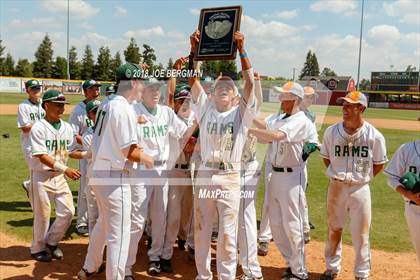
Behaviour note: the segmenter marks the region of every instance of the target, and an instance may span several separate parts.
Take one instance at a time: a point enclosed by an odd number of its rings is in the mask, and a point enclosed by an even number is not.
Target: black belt
[[[233,165],[231,163],[217,162],[206,162],[205,165],[206,167],[211,168],[222,170],[224,170],[233,169]]]
[[[293,169],[288,167],[278,167],[272,166],[272,170],[276,172],[286,172],[290,173],[293,172]]]
[[[189,169],[189,166],[191,165],[187,164],[175,164],[175,168],[184,169]]]
[[[420,206],[420,205],[417,204],[413,201],[409,201],[409,204],[417,206]]]
[[[163,160],[154,160],[154,166],[161,166],[165,164],[167,162]]]

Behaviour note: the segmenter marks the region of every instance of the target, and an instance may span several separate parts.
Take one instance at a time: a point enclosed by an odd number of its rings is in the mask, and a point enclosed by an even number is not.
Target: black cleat
[[[261,256],[266,256],[268,254],[269,248],[269,243],[267,242],[260,242],[258,246],[258,255]]]
[[[178,239],[177,241],[179,250],[184,251],[185,251],[185,247],[186,241],[178,238]]]
[[[63,259],[63,253],[61,249],[60,248],[59,249],[57,245],[53,246],[48,244],[46,244],[47,247],[50,251],[51,255],[53,259]]]
[[[162,271],[166,273],[172,273],[173,271],[171,264],[171,259],[168,260],[162,259],[160,261],[160,266]]]
[[[31,254],[32,258],[33,258],[38,261],[41,262],[50,262],[52,261],[52,257],[45,251],[43,251],[33,254]]]
[[[152,276],[157,276],[161,271],[160,262],[158,261],[151,261],[149,264],[149,269],[148,267],[147,273]]]

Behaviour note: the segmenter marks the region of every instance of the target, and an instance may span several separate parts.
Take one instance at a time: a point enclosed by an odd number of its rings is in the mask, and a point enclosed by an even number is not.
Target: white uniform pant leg
[[[51,179],[56,188],[53,197],[55,204],[55,215],[56,217],[53,223],[49,229],[46,238],[46,243],[53,246],[57,245],[59,241],[61,241],[71,224],[72,218],[75,212],[72,194],[68,184],[63,173]]]
[[[171,259],[173,254],[173,246],[175,242],[179,232],[184,231],[184,237],[179,237],[186,241],[188,233],[188,229],[181,230],[181,224],[182,210],[184,207],[183,202],[187,194],[187,190],[190,189],[191,191],[191,186],[185,185],[176,185],[175,183],[169,184],[168,199],[167,223],[166,228],[165,239],[162,251],[162,258],[166,260]],[[184,179],[188,179],[188,173],[184,171],[180,170],[172,170],[169,182],[171,183],[171,179],[180,180]],[[190,218],[191,214],[187,217]]]
[[[355,277],[359,277],[368,278],[371,267],[370,258],[369,236],[371,221],[371,197],[369,185],[367,184],[358,188],[351,187],[352,191],[349,198],[349,204],[350,224],[352,241],[355,252],[355,260],[354,273]]]
[[[259,174],[258,163],[255,165],[245,167],[245,173],[243,178],[240,178],[245,181],[241,188],[242,196],[240,201],[239,218],[238,244],[240,253],[240,261],[244,274],[253,277],[261,277],[262,275],[260,266],[257,255],[257,227],[255,203],[257,195]]]
[[[87,185],[86,192],[87,207],[88,217],[88,224],[89,234],[91,234],[99,216],[99,212],[97,203],[96,198],[93,192],[92,187],[91,185]]]
[[[52,195],[49,194],[53,191],[53,187],[51,184],[49,175],[42,172],[32,171],[31,179],[32,181],[32,186],[30,189],[30,198],[32,206],[33,216],[33,235],[31,249],[31,253],[34,254],[42,251],[46,249],[45,238],[48,232],[49,225],[50,221],[50,213],[51,209],[50,200],[50,195],[52,199]]]
[[[419,224],[420,218],[420,206],[413,205],[413,204],[406,203],[405,208],[405,215],[409,230],[411,239],[415,249],[419,263],[420,265],[420,228]]]
[[[162,177],[156,173],[156,178],[160,178],[163,183],[159,185],[155,185],[151,186],[153,188],[150,199],[149,212],[150,218],[152,222],[151,225],[152,243],[151,248],[147,253],[150,261],[159,261],[161,256],[164,243],[166,227],[167,212],[168,192],[168,181],[165,173],[165,177]]]
[[[193,210],[192,208],[193,206],[192,186],[191,173],[189,172],[184,172],[185,174],[184,176],[187,181],[188,185],[185,185],[184,188],[182,197],[181,208],[181,218],[179,230],[178,235],[182,240],[187,240],[191,227],[191,218]]]
[[[217,211],[215,198],[209,198],[201,197],[201,194],[210,191],[215,190],[215,188],[211,186],[198,185],[195,187],[194,202],[194,233],[195,255],[195,261],[197,272],[196,280],[209,280],[213,279],[213,276],[210,265],[211,261],[211,236],[213,228],[213,222],[214,213]],[[202,178],[198,172],[198,178]]]
[[[303,229],[305,233],[309,233],[310,231],[309,218],[308,205],[307,201],[306,194],[308,183],[308,177],[307,170],[307,166],[305,166],[304,171],[304,177],[303,182],[304,194],[301,196],[302,200],[302,204],[304,205],[303,222]]]
[[[87,253],[83,267],[85,269],[89,272],[96,272],[98,268],[99,268],[103,261],[103,254],[106,243],[106,231],[105,225],[107,217],[105,217],[105,206],[106,200],[101,200],[97,200],[98,217],[90,233],[89,238],[89,242],[88,246]],[[91,191],[96,198],[96,193],[101,190],[101,186],[97,187],[90,185]]]
[[[148,207],[151,189],[150,187],[147,187],[143,184],[137,184],[135,185],[131,185],[131,199],[132,203],[131,210],[131,228],[130,241],[127,261],[125,271],[125,275],[132,275],[132,268],[135,264],[138,250],[138,245],[143,233],[145,226],[147,217]]]
[[[268,188],[270,177],[271,179],[272,171],[271,165],[270,163],[266,164],[265,168],[264,187],[265,187],[264,200],[262,210],[262,214],[260,223],[260,227],[258,239],[259,242],[270,242],[273,237],[271,231],[269,219],[268,208],[269,210],[268,195]]]
[[[328,229],[327,227],[328,234],[325,249],[326,268],[335,273],[339,273],[341,269],[342,238],[343,229],[345,224],[345,219],[348,206],[348,191],[343,183],[338,182],[330,179],[327,196],[327,219]]]
[[[122,185],[110,186],[93,186],[98,203],[102,203],[104,213],[100,213],[100,220],[102,214],[103,214],[104,218],[105,231],[107,248],[107,255],[106,278],[108,279],[123,280],[125,275],[125,269],[128,253],[130,239],[131,213],[131,192],[129,184],[120,184]],[[121,181],[123,180],[123,176],[121,173]],[[95,225],[94,234],[96,230],[96,226]]]
[[[86,190],[87,192],[87,181],[88,183],[87,176],[86,177],[87,171],[88,163],[87,159],[80,159],[79,162],[79,167],[81,174],[81,176],[79,180],[79,186],[77,204],[77,220],[76,227],[84,226],[88,226],[88,209]]]
[[[286,259],[294,275],[306,279],[308,275],[305,265],[304,245],[303,226],[303,214],[304,208],[302,204],[303,187],[302,186],[303,171],[295,170],[291,173],[285,172],[273,172],[270,182],[270,196],[275,196],[279,212],[269,210],[271,225],[276,244]],[[274,221],[271,218],[277,215],[281,216]],[[274,233],[274,228],[279,232]]]

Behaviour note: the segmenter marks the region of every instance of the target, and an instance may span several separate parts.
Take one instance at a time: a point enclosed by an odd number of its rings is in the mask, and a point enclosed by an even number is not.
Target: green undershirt
[[[146,108],[149,113],[155,116],[157,113],[157,107],[151,108],[150,108],[147,106],[143,104],[145,108]]]
[[[51,125],[52,126],[57,130],[59,130],[61,126],[61,121],[60,121],[53,123],[48,121]]]

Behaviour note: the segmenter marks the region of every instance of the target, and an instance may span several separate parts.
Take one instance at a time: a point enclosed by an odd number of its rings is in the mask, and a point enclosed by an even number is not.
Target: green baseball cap
[[[25,82],[25,87],[28,88],[40,88],[42,87],[41,83],[38,80],[32,79]]]
[[[117,83],[118,83],[123,80],[130,80],[143,79],[145,78],[141,75],[143,74],[143,70],[137,65],[133,63],[126,63],[119,66],[116,71],[116,77]]]
[[[192,98],[191,93],[191,88],[189,85],[185,84],[178,84],[175,89],[174,100],[186,99],[190,99]]]
[[[153,77],[148,79],[145,82],[145,86],[147,87],[160,88],[163,84],[164,86],[164,82],[157,80],[157,79]]]
[[[49,102],[65,104],[69,104],[62,92],[55,90],[51,89],[53,90],[47,90],[44,94],[42,98],[42,102]]]
[[[105,89],[105,93],[115,93],[116,91],[115,87],[112,83],[112,85],[108,85]]]
[[[102,85],[94,80],[89,79],[91,80],[89,80],[85,80],[82,85],[83,90],[85,90],[91,87],[95,86],[99,87]]]
[[[89,101],[86,105],[86,112],[88,113],[92,111],[93,110],[97,109],[101,103],[99,100],[93,100]]]

